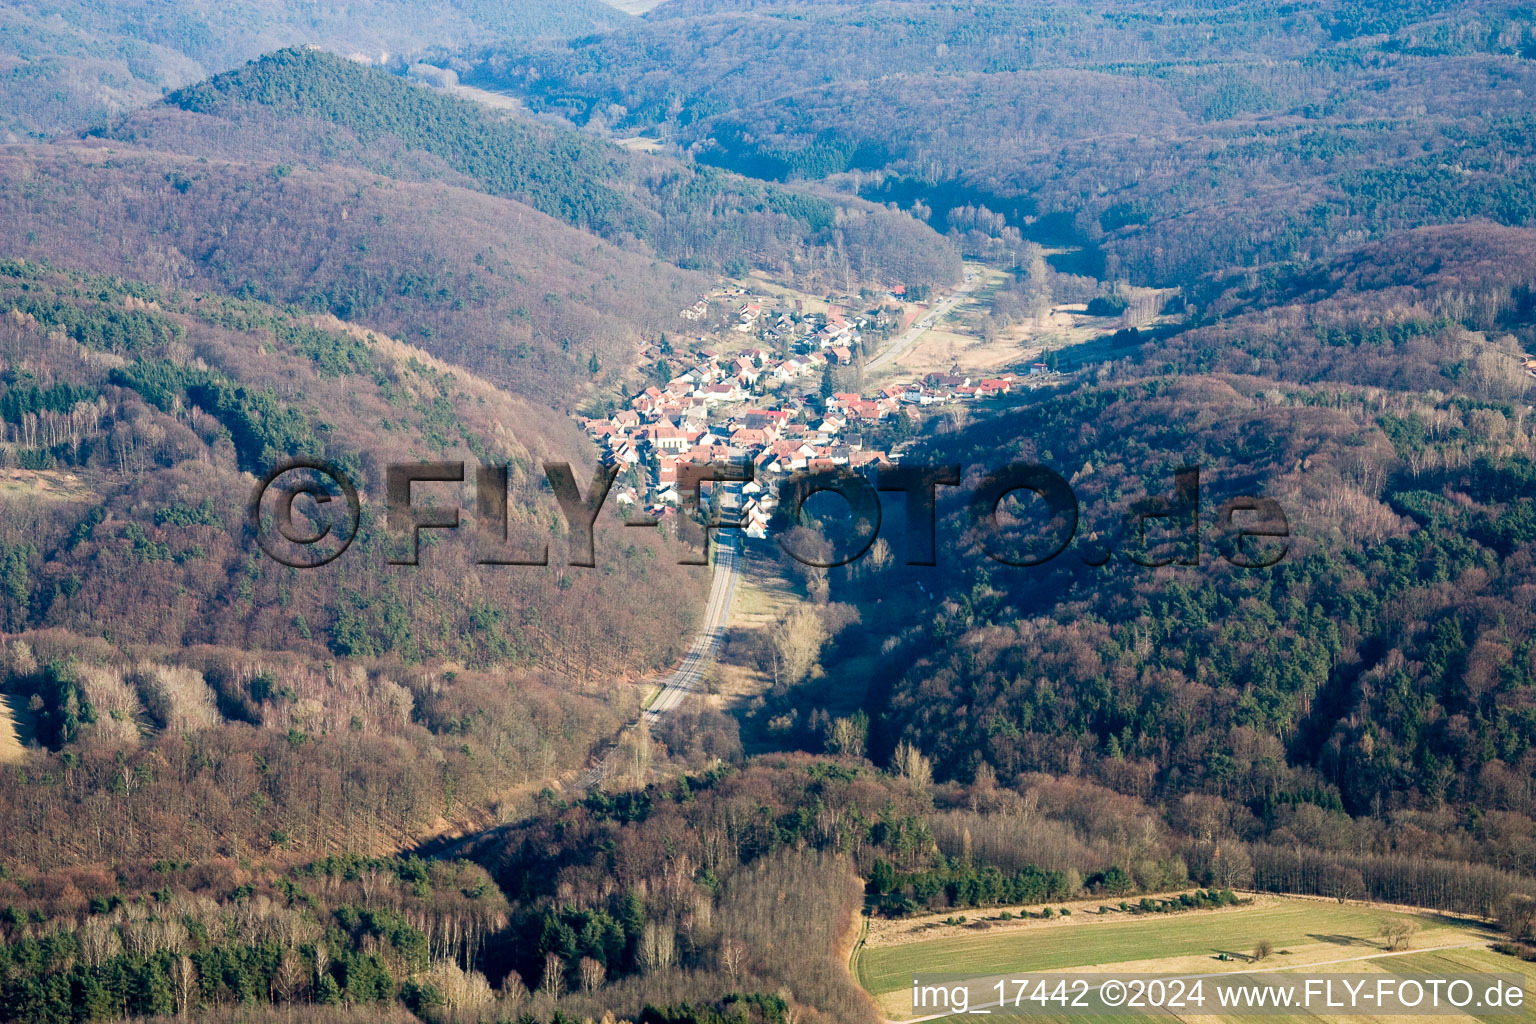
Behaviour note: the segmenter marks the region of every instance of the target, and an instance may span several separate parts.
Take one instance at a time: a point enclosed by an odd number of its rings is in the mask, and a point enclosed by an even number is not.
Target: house
[[[829,445],[822,451],[823,461],[839,466],[849,464],[852,452],[846,445]]]
[[[808,368],[808,363],[792,357],[770,371],[772,376],[777,381],[788,381],[803,374]]]
[[[652,446],[660,451],[680,451],[688,446],[687,434],[667,421],[663,420],[646,431],[646,439]]]
[[[840,432],[846,425],[846,421],[841,417],[828,413],[816,427],[816,432],[827,437],[833,436]]]
[[[1011,388],[1011,381],[993,378],[984,380],[978,385],[978,396],[988,398],[1008,394]]]
[[[705,401],[712,404],[740,401],[747,397],[746,391],[740,386],[739,382],[728,381],[709,386],[704,392]]]
[[[873,465],[879,468],[894,465],[885,453],[876,451],[863,451],[854,453],[850,459],[849,464],[850,468],[858,469]]]
[[[731,372],[738,381],[749,387],[756,384],[761,372],[752,361],[739,358],[732,363]]]
[[[762,503],[757,501],[747,501],[740,510],[740,521],[744,534],[754,539],[762,539],[766,538],[771,515],[768,509],[764,507]]]
[[[828,351],[829,359],[836,365],[851,365],[853,361],[853,357],[849,347],[839,345],[831,347]]]
[[[776,471],[782,472],[805,468],[807,460],[816,454],[816,449],[810,444],[803,442],[774,442],[758,455],[758,466],[766,470],[771,466],[777,466]]]
[[[791,417],[791,412],[787,410],[767,410],[754,408],[745,410],[740,417],[744,425],[756,429],[772,429],[776,430],[784,425]]]

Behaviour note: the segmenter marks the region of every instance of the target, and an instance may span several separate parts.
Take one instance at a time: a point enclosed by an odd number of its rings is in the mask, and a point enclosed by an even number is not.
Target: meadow
[[[1020,922],[972,917],[961,930],[950,926],[938,937],[923,940],[921,931],[878,929],[854,959],[856,975],[891,1020],[911,1019],[911,980],[915,973],[962,973],[980,977],[1025,972],[1083,970],[1108,973],[1180,975],[1242,971],[1329,973],[1388,973],[1411,976],[1442,976],[1473,973],[1525,973],[1528,996],[1536,987],[1536,973],[1526,964],[1487,948],[1498,937],[1482,923],[1432,912],[1259,895],[1249,905],[1168,915],[1099,914],[1092,903],[1075,907],[1071,916]],[[1389,951],[1379,933],[1384,923],[1405,919],[1418,927],[1407,950]],[[1490,1017],[1500,1021],[1536,1020],[1528,1007],[1525,1014]],[[1262,961],[1253,956],[1260,942],[1267,942],[1274,951]],[[1030,1012],[1030,1021],[1050,1021],[1059,1015]],[[1083,1022],[1094,1018],[1076,1015],[1061,1019]],[[1139,1018],[1126,1015],[1106,1019],[1125,1021]]]

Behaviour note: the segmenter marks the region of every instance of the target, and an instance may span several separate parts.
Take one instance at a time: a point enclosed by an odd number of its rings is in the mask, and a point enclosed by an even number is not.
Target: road
[[[740,537],[728,532],[715,542],[715,565],[703,624],[693,643],[675,671],[659,680],[660,689],[634,722],[625,728],[598,762],[584,771],[576,782],[577,789],[590,791],[621,768],[623,740],[642,724],[651,727],[682,705],[695,688],[724,639],[732,601],[739,577]],[[422,844],[416,851],[420,855],[438,858],[472,858],[477,850],[492,842],[512,826],[502,825],[462,837],[440,837]]]
[[[660,689],[642,712],[637,722],[629,726],[598,763],[583,773],[578,784],[583,789],[593,789],[618,769],[624,737],[641,725],[651,728],[684,703],[689,695],[693,693],[705,670],[718,652],[726,633],[726,625],[738,579],[739,537],[728,533],[715,541],[715,565],[703,624],[692,645],[676,669],[659,681]]]
[[[975,289],[982,279],[980,272],[968,271],[962,284],[952,293],[916,321],[895,341],[864,364],[865,373],[876,371],[900,358],[931,328],[950,313]]]

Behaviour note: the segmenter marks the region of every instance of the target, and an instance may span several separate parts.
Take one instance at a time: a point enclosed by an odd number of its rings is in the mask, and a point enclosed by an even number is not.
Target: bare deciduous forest
[[[640,18],[604,4],[375,3],[346,15],[280,3],[94,6],[53,1],[0,21],[0,588],[0,811],[0,1019],[34,1023],[135,1020],[740,1024],[875,1023],[884,1016],[847,968],[864,922],[992,910],[1053,918],[1067,900],[1098,898],[1136,913],[1233,912],[1255,891],[1416,906],[1497,927],[1499,953],[1536,960],[1536,575],[1528,546],[1536,537],[1536,207],[1532,207],[1536,21],[1517,3],[864,3],[851,0],[668,0]],[[785,598],[746,597],[762,627],[738,628],[680,709],[647,717],[643,681],[679,663],[703,617],[709,572],[681,564],[693,524],[631,529],[611,506],[596,521],[597,568],[565,564],[570,532],[542,466],[570,462],[584,489],[601,456],[572,414],[613,412],[688,356],[681,309],[765,283],[835,313],[873,307],[856,365],[826,370],[795,428],[808,433],[840,388],[875,389],[864,368],[904,303],[914,317],[973,281],[974,330],[1028,385],[990,399],[906,408],[861,427],[864,448],[963,469],[961,487],[938,489],[938,566],[911,565],[897,516],[864,561],[826,570],[792,562],[771,536],[745,550]],[[258,477],[293,455],[329,460],[358,481],[360,531],[346,559],[303,571],[262,556],[245,516]],[[425,532],[420,566],[390,565],[385,467],[436,460],[507,466],[509,537],[550,547],[547,566],[480,565],[473,485],[430,484],[431,503],[464,509],[457,533]],[[1081,516],[1062,556],[1029,569],[991,559],[967,502],[987,472],[1011,461],[1049,466],[1071,483]],[[1237,538],[1225,502],[1258,494],[1285,511],[1284,557],[1266,569],[1233,564],[1273,538]],[[807,513],[775,524],[805,547],[830,551],[838,523]],[[1200,469],[1199,509],[1172,508],[1176,472]],[[589,786],[586,771],[615,744],[630,768]]]

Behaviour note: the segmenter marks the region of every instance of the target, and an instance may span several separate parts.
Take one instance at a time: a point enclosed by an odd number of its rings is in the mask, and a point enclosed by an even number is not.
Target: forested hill
[[[498,115],[477,104],[409,84],[404,79],[318,50],[286,49],[168,95],[166,104],[187,111],[236,120],[253,107],[269,109],[280,119],[302,118],[356,136],[360,158],[387,140],[407,149],[428,152],[491,194],[522,199],[538,209],[574,225],[610,236],[646,233],[644,217],[615,186],[626,174],[623,151],[592,138]],[[109,132],[112,138],[134,139],[132,127]]]
[[[441,543],[416,571],[387,567],[380,509],[385,465],[443,458],[511,464],[511,518],[546,528],[560,516],[542,475],[546,460],[589,466],[588,446],[572,422],[395,340],[292,308],[169,289],[118,278],[70,274],[13,259],[0,264],[0,336],[6,368],[0,378],[0,422],[7,460],[33,473],[24,499],[9,503],[0,524],[0,561],[9,571],[0,619],[9,633],[44,628],[168,648],[208,644],[321,657],[387,657],[415,663],[451,659],[476,667],[522,665],[573,670],[572,652],[614,627],[651,650],[582,658],[581,674],[617,672],[670,655],[687,629],[693,581],[631,532],[603,556],[606,573],[557,580],[558,568],[499,571],[475,566],[476,550],[464,534]],[[364,494],[367,514],[353,551],[327,566],[297,573],[260,554],[245,531],[243,511],[256,475],[288,457],[319,457],[346,468]],[[677,618],[645,613],[658,629],[629,625],[637,582],[649,593],[669,590]]]
[[[1525,873],[1536,867],[1536,646],[1533,630],[1536,453],[1523,354],[1536,338],[1531,270],[1536,232],[1476,224],[1415,230],[1265,289],[1237,289],[1211,303],[1228,314],[1133,350],[1061,390],[928,438],[912,459],[969,466],[965,486],[946,492],[938,568],[903,568],[899,533],[890,564],[830,573],[832,600],[854,603],[866,628],[841,632],[825,675],[764,708],[758,722],[814,749],[839,737],[817,724],[849,708],[849,683],[869,679],[870,742],[877,758],[908,742],[930,754],[941,777],[1010,779],[1028,771],[1085,777],[1170,808],[1197,798],[1224,808],[1241,839],[1482,861]],[[983,554],[963,504],[985,471],[1012,462],[1043,462],[1070,479],[1083,509],[1074,541],[1058,559],[1032,569],[999,564]],[[1200,564],[1146,568],[1129,560],[1190,558],[1190,545],[1167,542],[1167,526],[1149,525],[1149,549],[1136,550],[1120,517],[1143,495],[1173,495],[1175,467],[1200,467]],[[1288,552],[1273,569],[1234,569],[1217,511],[1227,499],[1257,493],[1278,500],[1289,521]],[[1042,520],[1025,519],[1031,549],[1043,546]]]
[[[902,0],[879,4],[672,0],[633,25],[563,44],[476,48],[467,80],[517,92],[531,105],[581,121],[596,116],[621,133],[641,131],[698,151],[701,159],[764,178],[831,180],[871,198],[925,211],[942,231],[954,209],[982,204],[1037,241],[1083,245],[1108,273],[1145,283],[1176,284],[1217,268],[1330,256],[1357,239],[1407,225],[1484,217],[1515,226],[1533,222],[1529,97],[1536,89],[1536,24],[1529,5],[1501,0],[1360,5],[1336,0],[1291,4],[1225,4],[931,3]]]
[[[0,244],[10,254],[91,272],[130,276],[170,289],[191,288],[302,306],[395,335],[547,406],[570,407],[625,374],[642,339],[671,326],[708,280],[642,254],[627,252],[515,202],[446,183],[394,181],[353,167],[306,168],[280,162],[233,162],[178,153],[129,151],[113,143],[114,154],[72,144],[0,150]]]
[[[38,866],[273,855],[282,850],[390,850],[448,822],[469,822],[526,783],[575,769],[634,712],[635,697],[611,678],[673,661],[691,630],[702,570],[680,567],[674,544],[604,516],[596,545],[602,571],[569,571],[542,462],[570,461],[585,480],[590,448],[573,423],[400,341],[299,309],[8,260],[0,261],[0,468],[6,499],[0,507],[0,688],[27,743],[27,767],[6,773],[0,804],[15,826],[0,839],[0,863]],[[363,496],[358,537],[345,554],[321,568],[293,570],[260,553],[246,522],[256,474],[288,456],[320,457],[347,470]],[[468,461],[467,486],[427,485],[434,501],[465,510],[463,529],[424,539],[419,567],[387,564],[383,469],[392,462]],[[481,566],[474,538],[473,465],[482,460],[509,465],[509,532],[516,543],[547,538],[553,566]],[[113,825],[83,828],[88,806],[110,807]]]
[[[200,79],[268,51],[296,44],[318,45],[342,53],[360,53],[375,61],[409,59],[429,46],[451,46],[525,39],[577,37],[633,20],[601,0],[375,0],[362,4],[295,4],[287,0],[248,0],[237,5],[199,0],[169,4],[148,0],[115,0],[109,3],[73,3],[68,0],[40,0],[0,7],[0,138],[7,130],[22,136],[77,131],[104,117],[153,102],[165,91]]]
[[[654,253],[685,268],[744,270],[747,266],[813,263],[812,251],[825,249],[834,258],[819,261],[878,284],[910,282],[950,283],[959,277],[958,257],[945,240],[907,215],[850,197],[832,199],[674,160],[633,154],[584,133],[489,109],[481,104],[410,84],[387,72],[315,50],[291,49],[275,53],[168,97],[164,108],[130,116],[95,132],[106,138],[175,152],[228,156],[231,147],[318,164],[345,163],[404,178],[443,178],[495,196],[523,200],[541,211],[622,246]],[[164,117],[166,109],[183,112],[181,117]]]

